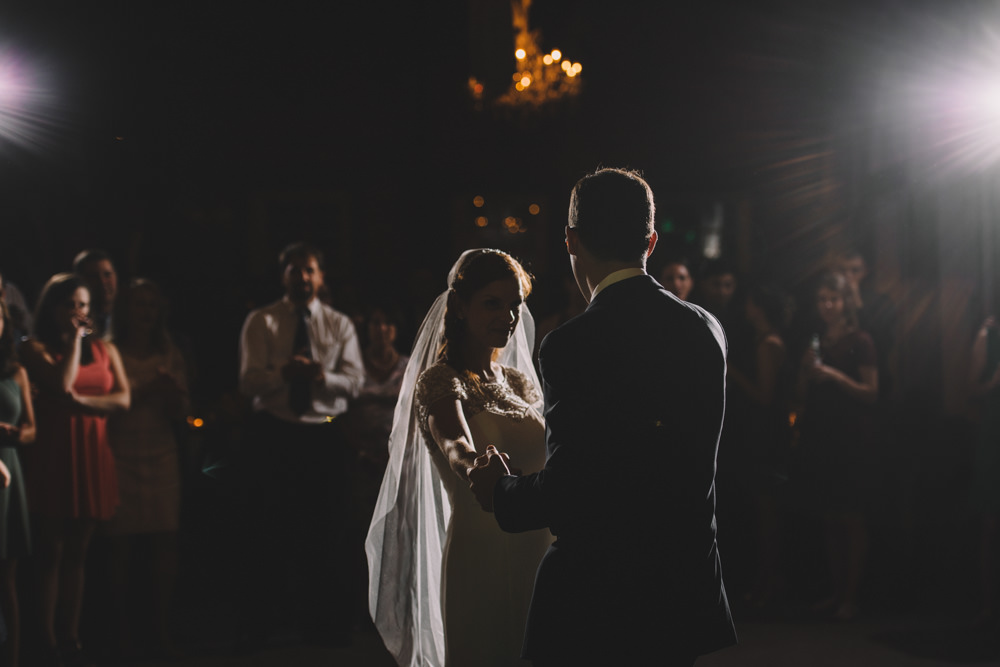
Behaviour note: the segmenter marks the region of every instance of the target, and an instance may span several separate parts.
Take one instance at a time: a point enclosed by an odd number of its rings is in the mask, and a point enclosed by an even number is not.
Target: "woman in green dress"
[[[17,666],[19,658],[19,610],[16,587],[16,562],[30,553],[30,538],[26,492],[18,454],[18,448],[35,440],[35,420],[27,372],[16,360],[13,330],[6,305],[0,300],[0,462],[9,470],[10,483],[0,490],[0,610],[6,623],[8,637],[2,648],[3,664]]]

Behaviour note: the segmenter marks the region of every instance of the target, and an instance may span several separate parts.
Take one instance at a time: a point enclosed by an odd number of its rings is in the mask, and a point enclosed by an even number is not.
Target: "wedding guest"
[[[19,346],[21,340],[31,332],[33,323],[31,314],[24,296],[20,289],[13,283],[8,280],[4,275],[0,274],[0,300],[7,304],[9,324],[13,333],[15,349]]]
[[[889,296],[876,290],[872,284],[869,268],[863,254],[857,248],[849,248],[840,254],[836,262],[835,271],[842,273],[849,283],[856,304],[859,328],[869,333],[874,343],[878,360],[880,401],[884,402],[889,396],[893,386],[891,370],[892,351],[896,332],[896,306]]]
[[[177,541],[181,496],[178,444],[173,426],[187,414],[188,398],[186,365],[180,351],[172,341],[166,327],[166,302],[158,286],[146,279],[133,279],[118,298],[114,318],[113,340],[119,349],[132,394],[131,408],[112,417],[108,423],[109,439],[117,466],[120,500],[117,512],[103,530],[110,538],[113,592],[116,604],[119,649],[123,656],[134,655],[136,647],[129,644],[139,633],[134,623],[151,618],[158,652],[173,654],[168,625],[170,604],[177,573]],[[133,556],[143,553],[141,586],[153,590],[147,617],[129,604]]]
[[[683,258],[671,258],[665,263],[660,272],[660,283],[669,291],[683,301],[687,302],[694,286],[689,262]]]
[[[352,421],[356,420],[361,429],[357,449],[362,456],[384,468],[388,455],[387,444],[392,425],[393,413],[409,357],[399,352],[395,346],[402,323],[402,314],[395,308],[388,305],[368,307],[363,320],[366,339],[362,354],[365,371],[365,379],[358,396],[351,404]]]
[[[735,269],[723,260],[716,259],[707,262],[698,280],[698,289],[696,302],[717,317],[725,328],[728,321],[734,318],[731,305],[737,289],[738,283]]]
[[[74,274],[56,274],[44,285],[35,313],[35,335],[20,346],[23,362],[39,391],[36,404],[37,438],[35,446],[25,451],[24,466],[30,506],[36,531],[36,557],[41,579],[40,604],[43,635],[52,664],[85,664],[79,639],[79,624],[84,588],[84,566],[90,542],[98,523],[112,518],[119,500],[116,467],[107,439],[106,422],[108,414],[129,409],[130,401],[129,385],[118,349],[111,343],[91,336],[90,293],[84,281]]]
[[[717,317],[723,328],[729,342],[728,361],[748,366],[754,353],[751,343],[754,339],[754,332],[745,318],[744,309],[745,298],[736,269],[723,259],[713,259],[706,263],[697,282],[697,291],[693,293],[692,301],[701,306]]]
[[[789,402],[792,385],[786,348],[781,331],[787,320],[789,302],[783,292],[771,285],[758,284],[749,288],[745,308],[746,318],[754,334],[753,352],[744,366],[730,364],[727,369],[727,411],[723,433],[726,459],[720,461],[720,476],[728,476],[748,499],[753,511],[753,538],[756,572],[746,598],[756,606],[764,606],[773,600],[780,586],[780,533],[779,492],[787,480],[787,467],[790,442],[789,419]]]
[[[4,657],[3,664],[15,667],[19,664],[20,644],[20,612],[17,589],[17,565],[19,560],[29,554],[31,549],[28,508],[25,486],[18,453],[19,448],[34,442],[36,433],[34,411],[27,371],[16,362],[14,339],[15,335],[7,305],[0,301],[0,463],[7,469],[9,482],[0,492],[0,607],[7,629],[7,639],[0,651]]]
[[[537,322],[534,345],[534,355],[537,363],[538,350],[542,341],[549,333],[586,310],[587,304],[575,282],[573,275],[570,271],[564,271],[561,282],[561,306],[554,312]]]
[[[240,391],[253,400],[254,413],[251,434],[247,442],[247,483],[253,487],[247,515],[254,524],[248,526],[249,552],[256,556],[251,575],[259,583],[247,589],[248,598],[242,607],[244,632],[250,633],[240,648],[255,649],[265,638],[280,607],[284,567],[293,563],[300,581],[295,588],[296,605],[307,637],[326,644],[346,645],[350,640],[349,531],[350,470],[353,464],[338,418],[348,409],[348,401],[358,395],[366,376],[355,329],[349,317],[322,303],[318,295],[324,283],[323,254],[318,248],[296,242],[283,250],[278,260],[286,295],[281,300],[249,313],[240,334]]]
[[[801,432],[792,478],[798,506],[821,516],[824,522],[826,551],[831,577],[831,594],[812,608],[816,611],[831,612],[838,620],[851,620],[858,614],[858,597],[868,550],[866,504],[872,484],[872,442],[873,406],[878,398],[878,371],[875,347],[869,334],[859,328],[852,287],[842,274],[828,273],[821,277],[815,294],[820,326],[813,343],[806,350],[799,367],[797,389],[803,408],[798,424]]]
[[[365,538],[388,460],[388,444],[396,405],[409,357],[396,349],[397,341],[403,322],[403,314],[393,305],[387,302],[369,306],[356,322],[359,330],[364,333],[362,353],[365,370],[365,381],[357,398],[351,401],[350,408],[342,419],[346,437],[358,459],[358,466],[352,481],[354,509],[352,531],[356,538],[351,541],[359,547],[351,556],[357,583],[354,596],[357,601],[352,615],[367,622],[367,586],[363,585],[367,575],[364,552],[360,547]]]
[[[982,416],[975,456],[974,474],[971,491],[974,508],[981,512],[979,577],[981,598],[979,622],[983,624],[995,621],[995,600],[997,589],[997,545],[1000,522],[1000,332],[995,318],[991,317],[985,320],[978,332],[972,350],[969,381],[972,395],[982,398]]]
[[[92,328],[99,337],[111,334],[113,312],[118,289],[118,280],[117,273],[108,253],[99,249],[88,249],[78,253],[73,262],[73,271],[83,278],[91,294],[91,314]]]

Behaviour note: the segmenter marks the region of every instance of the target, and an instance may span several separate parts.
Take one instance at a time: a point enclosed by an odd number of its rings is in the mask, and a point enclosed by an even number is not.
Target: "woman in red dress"
[[[56,274],[44,287],[36,309],[35,335],[21,346],[23,361],[39,391],[36,405],[37,445],[24,456],[26,482],[37,540],[36,552],[41,579],[42,626],[53,664],[84,664],[80,648],[78,630],[84,583],[84,564],[90,541],[98,522],[112,517],[118,503],[117,471],[106,433],[106,414],[130,407],[130,390],[119,353],[110,342],[90,338],[90,293],[80,277],[73,274]]]

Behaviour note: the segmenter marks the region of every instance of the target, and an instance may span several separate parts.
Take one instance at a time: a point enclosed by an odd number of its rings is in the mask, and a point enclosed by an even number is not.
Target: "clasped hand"
[[[323,373],[322,367],[320,363],[302,355],[294,355],[286,365],[282,367],[281,372],[284,379],[289,382],[317,382],[322,379]]]
[[[488,445],[485,454],[476,457],[473,466],[467,469],[467,476],[470,483],[470,488],[483,510],[489,512],[493,512],[493,494],[497,481],[503,476],[511,474],[507,464],[509,457],[506,453],[501,453],[492,445]]]

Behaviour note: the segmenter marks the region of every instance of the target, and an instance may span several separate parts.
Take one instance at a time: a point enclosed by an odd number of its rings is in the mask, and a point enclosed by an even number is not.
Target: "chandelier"
[[[512,83],[506,91],[493,102],[499,107],[540,107],[545,104],[563,98],[575,96],[580,91],[580,75],[583,65],[565,58],[558,49],[543,53],[539,46],[539,30],[530,30],[528,16],[532,0],[511,0],[513,26],[515,34],[515,49],[516,69],[512,77]],[[483,102],[486,87],[475,77],[470,77],[468,82],[470,94],[479,105]]]

